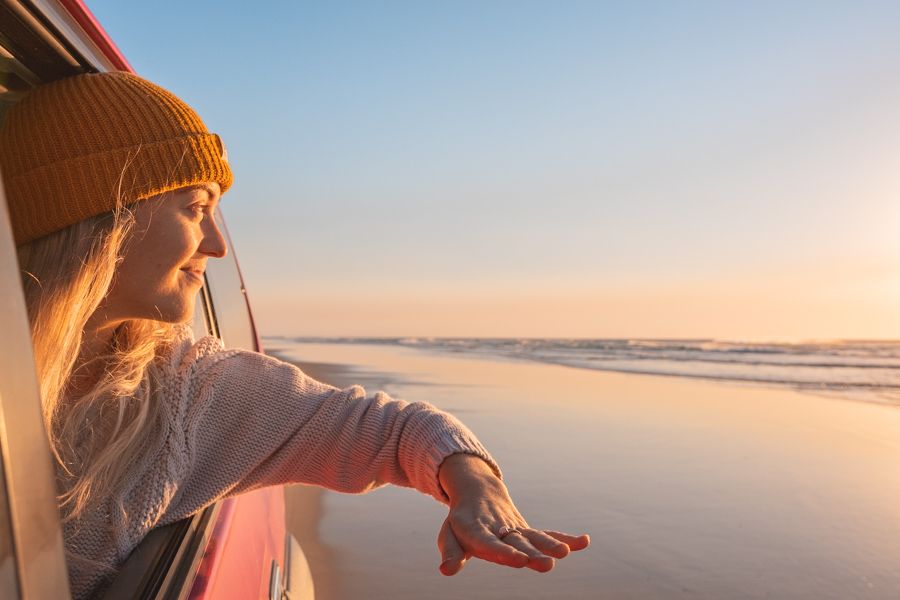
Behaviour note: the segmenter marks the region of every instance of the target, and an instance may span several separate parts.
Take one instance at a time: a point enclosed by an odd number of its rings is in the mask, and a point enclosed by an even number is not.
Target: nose
[[[204,219],[203,233],[204,235],[197,252],[213,258],[222,258],[226,256],[227,252],[227,245],[223,234],[214,217],[212,216]]]

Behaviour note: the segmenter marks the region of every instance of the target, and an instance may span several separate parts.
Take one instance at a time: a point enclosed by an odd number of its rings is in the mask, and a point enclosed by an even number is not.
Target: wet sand
[[[287,491],[290,523],[309,557],[319,599],[370,598],[710,598],[848,599],[900,597],[900,409],[771,389],[671,378],[594,372],[557,366],[437,354],[387,346],[304,344],[281,350],[270,341],[271,350],[320,379],[339,385],[362,383],[370,393],[382,388],[395,397],[428,401],[461,417],[483,440],[500,463],[515,501],[533,526],[591,533],[592,548],[561,561],[551,574],[512,570],[472,560],[455,578],[442,577],[436,569],[440,560],[434,541],[445,514],[444,506],[414,491],[389,487],[358,497],[299,487]]]

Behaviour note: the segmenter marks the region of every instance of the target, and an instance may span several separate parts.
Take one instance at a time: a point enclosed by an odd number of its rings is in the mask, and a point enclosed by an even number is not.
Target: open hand
[[[504,484],[484,461],[472,455],[456,454],[444,460],[439,473],[440,481],[450,499],[450,510],[438,536],[438,544],[442,557],[440,572],[445,575],[454,575],[461,569],[467,559],[472,556],[500,564],[517,568],[526,567],[542,572],[552,569],[556,559],[564,558],[572,551],[582,550],[589,545],[589,537],[585,535],[576,536],[555,531],[531,529],[513,503]]]

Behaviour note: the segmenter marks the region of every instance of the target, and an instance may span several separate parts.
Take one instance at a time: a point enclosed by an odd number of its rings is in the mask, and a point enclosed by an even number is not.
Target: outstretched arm
[[[183,415],[172,429],[171,442],[183,444],[182,462],[165,469],[177,492],[165,512],[164,522],[170,522],[191,514],[214,501],[265,486],[305,482],[344,492],[361,493],[387,483],[415,488],[445,503],[449,500],[438,481],[439,465],[449,456],[462,452],[481,457],[501,475],[486,449],[458,419],[427,404],[406,402],[379,392],[369,396],[359,385],[341,390],[309,378],[294,365],[253,352],[222,350],[214,339],[205,338],[193,346],[197,357],[188,355],[180,363],[183,376],[176,378],[173,394],[182,400],[176,406]]]
[[[466,454],[453,454],[444,460],[439,471],[440,483],[449,498],[449,514],[439,533],[438,544],[442,557],[440,572],[445,575],[454,575],[460,570],[467,559],[472,556],[500,564],[517,568],[526,567],[545,573],[554,567],[554,559],[562,559],[572,551],[582,550],[589,545],[589,537],[585,535],[575,536],[555,531],[531,529],[511,500],[507,488],[486,462],[475,456]]]

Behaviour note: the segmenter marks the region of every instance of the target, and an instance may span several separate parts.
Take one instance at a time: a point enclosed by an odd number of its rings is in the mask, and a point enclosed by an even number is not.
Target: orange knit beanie
[[[23,244],[113,209],[119,201],[129,203],[179,188],[205,182],[218,182],[223,193],[231,186],[233,178],[222,142],[218,136],[209,132],[197,114],[187,105],[167,90],[126,71],[78,75],[36,88],[10,109],[0,130],[0,169],[8,203],[16,244]]]

